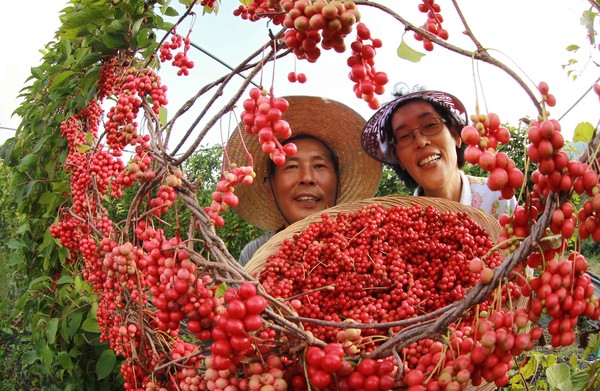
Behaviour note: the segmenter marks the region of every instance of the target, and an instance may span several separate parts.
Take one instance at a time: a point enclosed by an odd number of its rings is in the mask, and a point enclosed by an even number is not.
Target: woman
[[[282,118],[290,124],[293,136],[281,143],[295,142],[298,152],[293,156],[288,156],[284,165],[276,166],[261,149],[256,136],[244,135],[245,144],[255,163],[256,178],[251,186],[239,185],[236,190],[239,201],[234,210],[241,218],[255,226],[269,232],[247,244],[240,254],[239,261],[244,266],[257,249],[277,232],[295,222],[337,204],[372,197],[377,190],[381,177],[381,164],[368,157],[361,148],[360,137],[365,121],[358,113],[341,103],[319,97],[301,96],[286,97],[290,105]],[[247,158],[238,130],[230,137],[227,147],[228,156],[232,163],[243,164]]]
[[[366,152],[376,160],[386,164],[394,170],[405,185],[414,190],[414,195],[443,198],[479,208],[497,217],[506,212],[512,211],[516,206],[516,199],[503,200],[500,192],[490,190],[487,185],[487,178],[483,178],[466,175],[461,169],[465,165],[464,153],[466,146],[461,139],[460,134],[468,119],[465,107],[455,96],[441,91],[418,91],[407,94],[395,93],[395,99],[384,106],[369,119],[362,133],[362,145]]]

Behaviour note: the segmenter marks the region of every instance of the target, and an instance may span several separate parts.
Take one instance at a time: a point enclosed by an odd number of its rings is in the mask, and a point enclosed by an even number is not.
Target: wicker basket
[[[492,216],[476,208],[440,198],[392,195],[381,197],[371,198],[349,203],[338,205],[307,217],[289,226],[285,229],[275,235],[255,252],[253,256],[245,266],[246,271],[250,274],[254,274],[260,270],[268,258],[270,256],[276,253],[285,239],[293,237],[293,235],[304,231],[311,223],[321,221],[322,214],[327,214],[334,217],[339,213],[351,213],[365,206],[373,204],[378,204],[385,209],[396,206],[410,207],[414,205],[418,205],[424,208],[428,206],[432,206],[443,212],[447,211],[454,213],[462,212],[466,214],[486,231],[495,243],[499,237],[500,227],[498,221]]]
[[[391,195],[392,196],[377,197],[340,205],[330,208],[307,217],[289,226],[275,235],[261,247],[255,253],[245,267],[246,271],[250,274],[259,273],[267,259],[272,255],[278,252],[281,245],[285,239],[291,238],[295,234],[302,232],[312,223],[321,221],[323,213],[333,217],[340,213],[352,213],[363,207],[376,203],[385,209],[396,206],[410,207],[416,205],[423,207],[432,206],[443,212],[464,213],[483,228],[495,243],[498,239],[500,232],[500,225],[494,217],[474,207],[466,206],[456,202],[438,198]],[[477,390],[493,390],[497,388],[494,383],[485,382],[477,387],[470,385],[465,389],[470,391]]]

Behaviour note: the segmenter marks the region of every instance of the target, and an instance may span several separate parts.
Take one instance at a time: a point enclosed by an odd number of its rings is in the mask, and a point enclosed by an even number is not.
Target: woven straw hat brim
[[[289,107],[282,118],[289,123],[293,136],[307,134],[319,139],[329,146],[337,157],[339,165],[339,179],[338,204],[371,197],[375,194],[381,179],[382,165],[366,154],[360,143],[361,132],[366,122],[362,116],[349,107],[339,102],[319,97],[307,96],[290,96],[284,97],[289,103]],[[269,156],[263,152],[258,141],[258,136],[246,134],[241,124],[229,138],[226,150],[230,162],[240,166],[248,164],[248,158],[240,137],[241,132],[247,148],[254,161],[255,179],[251,185],[238,185],[234,191],[240,201],[232,210],[247,222],[266,231],[274,231],[287,224],[274,203],[268,195],[265,179],[267,175]]]
[[[390,143],[390,135],[386,135],[385,128],[386,124],[397,108],[407,101],[417,99],[422,99],[426,101],[437,103],[448,109],[458,122],[464,125],[468,124],[468,119],[465,107],[461,101],[453,95],[439,91],[420,91],[401,96],[385,105],[376,112],[367,122],[364,128],[361,139],[361,144],[368,155],[380,162],[395,165],[399,164],[393,153],[394,146]]]
[[[418,205],[424,208],[431,206],[443,212],[464,213],[485,230],[495,244],[500,236],[500,226],[497,220],[491,215],[477,208],[460,204],[460,203],[440,198],[390,195],[381,197],[370,198],[335,206],[309,216],[289,226],[276,234],[257,250],[245,266],[246,270],[250,275],[260,271],[267,259],[278,251],[285,239],[292,239],[294,235],[303,232],[311,223],[321,221],[324,214],[334,217],[341,213],[352,213],[365,206],[375,204],[381,205],[382,208],[387,209],[394,206],[412,207]]]

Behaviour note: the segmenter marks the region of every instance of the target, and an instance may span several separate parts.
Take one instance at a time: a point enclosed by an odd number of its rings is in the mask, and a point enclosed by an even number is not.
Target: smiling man
[[[289,102],[289,107],[282,118],[290,124],[293,136],[282,143],[296,143],[298,153],[287,157],[284,164],[276,166],[262,150],[257,137],[244,134],[244,142],[255,163],[256,178],[252,185],[239,185],[235,191],[240,203],[233,210],[247,222],[269,232],[244,246],[239,258],[240,264],[245,265],[257,249],[268,241],[276,232],[304,218],[334,205],[367,198],[374,196],[380,182],[382,168],[380,163],[373,160],[363,151],[360,142],[360,135],[365,122],[361,115],[347,106],[336,101],[310,96],[292,96],[284,98]],[[243,166],[247,161],[246,152],[240,138],[239,129],[228,139],[227,152],[230,162]]]

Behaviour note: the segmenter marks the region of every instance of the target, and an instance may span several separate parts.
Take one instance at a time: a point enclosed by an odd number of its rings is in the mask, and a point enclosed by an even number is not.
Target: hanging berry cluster
[[[427,14],[427,19],[425,23],[422,27],[432,34],[444,40],[447,40],[449,36],[448,32],[442,27],[443,17],[440,13],[441,7],[433,0],[422,0],[422,3],[418,7],[419,11]],[[417,41],[422,41],[424,49],[427,51],[432,51],[434,47],[433,42],[416,32],[415,32],[414,36]]]
[[[205,211],[213,221],[216,226],[223,226],[225,222],[223,217],[218,214],[224,212],[229,207],[235,207],[238,203],[238,198],[234,193],[235,187],[239,184],[248,185],[252,184],[255,176],[252,165],[248,166],[238,166],[232,163],[229,171],[224,171],[217,185],[216,190],[212,195],[212,202],[209,207],[205,207]]]
[[[576,339],[575,330],[581,315],[592,319],[598,319],[600,315],[600,303],[594,295],[594,288],[589,275],[584,273],[588,270],[588,263],[582,255],[572,251],[565,260],[548,250],[543,254],[533,253],[529,255],[528,265],[535,265],[540,275],[532,279],[528,285],[522,290],[523,295],[530,296],[528,308],[529,319],[533,322],[537,322],[543,313],[549,315],[551,319],[548,325],[548,331],[552,337],[551,344],[555,347],[571,345]]]
[[[172,65],[178,69],[177,74],[179,76],[185,76],[189,75],[189,70],[194,67],[194,62],[190,60],[187,56],[191,44],[191,40],[189,37],[191,33],[191,29],[184,41],[183,36],[176,34],[176,26],[173,29],[173,34],[171,37],[171,42],[166,42],[161,45],[159,58],[161,62],[169,61],[172,60]],[[183,51],[177,52],[173,57],[172,51],[180,48],[183,45]]]
[[[461,132],[461,139],[468,145],[464,155],[467,162],[474,165],[478,165],[484,170],[490,172],[487,184],[490,189],[496,191],[500,191],[504,199],[510,199],[515,195],[515,191],[523,185],[524,176],[521,170],[517,168],[515,163],[505,152],[497,152],[498,144],[508,144],[510,137],[509,131],[501,125],[499,117],[494,113],[486,114],[472,115],[473,124],[463,128]]]
[[[360,23],[360,14],[354,2],[333,0],[332,1],[318,0],[311,2],[304,0],[287,0],[272,2],[265,0],[254,0],[249,6],[242,5],[234,11],[234,14],[253,21],[266,17],[271,18],[275,24],[280,24],[289,29],[285,32],[284,41],[287,47],[292,49],[297,58],[304,59],[310,62],[316,62],[321,54],[321,48],[325,50],[333,50],[339,53],[345,52],[347,47],[345,39],[353,30],[354,25],[358,26],[356,41],[352,43],[352,54],[347,62],[352,69],[350,79],[355,83],[354,90],[357,97],[366,101],[373,110],[381,107],[375,96],[383,94],[385,85],[388,81],[387,75],[383,72],[377,72],[374,67],[375,49],[381,47],[381,40],[371,38],[369,29],[364,23]],[[288,75],[290,82],[303,82],[299,74],[293,72]]]
[[[351,43],[352,55],[347,59],[347,64],[351,69],[349,76],[350,80],[355,83],[353,87],[356,96],[360,99],[366,101],[371,109],[375,110],[380,107],[380,103],[375,95],[381,95],[385,92],[384,88],[388,81],[387,73],[383,72],[377,72],[375,68],[374,57],[375,59],[376,49],[381,47],[382,43],[380,39],[373,39],[367,26],[360,22],[357,26],[357,36],[355,41]]]
[[[283,114],[287,111],[289,104],[287,100],[283,98],[274,98],[272,94],[267,95],[265,91],[258,88],[252,88],[249,93],[250,98],[245,100],[243,104],[244,110],[241,115],[247,133],[258,136],[263,152],[267,153],[276,165],[281,165],[285,163],[285,157],[294,155],[297,150],[295,144],[289,143],[284,146],[278,140],[285,140],[291,136],[292,130],[286,121],[282,119]]]

